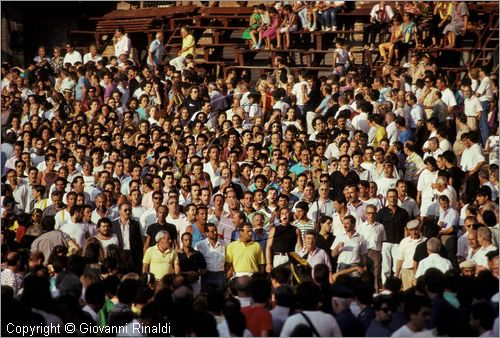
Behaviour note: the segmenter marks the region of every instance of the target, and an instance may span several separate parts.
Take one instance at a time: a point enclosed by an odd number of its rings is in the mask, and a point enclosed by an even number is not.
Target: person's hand
[[[265,269],[267,273],[270,273],[272,269],[272,264],[270,263],[268,263],[267,262],[266,267]]]
[[[335,250],[336,248],[336,252],[337,251],[341,250],[344,246],[344,244],[345,243],[341,242],[336,246]]]

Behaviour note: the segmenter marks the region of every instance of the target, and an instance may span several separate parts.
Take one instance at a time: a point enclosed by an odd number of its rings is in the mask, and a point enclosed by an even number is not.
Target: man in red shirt
[[[273,334],[272,315],[266,308],[268,303],[271,298],[271,285],[265,278],[256,278],[251,281],[250,288],[250,294],[253,300],[253,304],[249,306],[241,308],[241,312],[245,315],[248,329],[254,337],[261,337],[270,336]]]

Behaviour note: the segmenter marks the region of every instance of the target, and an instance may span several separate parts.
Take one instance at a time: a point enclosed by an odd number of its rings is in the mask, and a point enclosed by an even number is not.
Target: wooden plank
[[[212,15],[239,15],[246,14],[251,15],[253,11],[254,10],[250,7],[203,7],[205,8],[201,8],[199,12],[203,15],[207,16]]]
[[[177,6],[162,8],[145,8],[141,9],[121,10],[116,10],[109,13],[105,15],[100,19],[104,20],[121,19],[146,18],[152,18],[157,17],[161,18],[166,17],[171,17],[180,15],[184,16],[190,14],[194,14],[198,7],[194,5],[190,5],[186,6]]]

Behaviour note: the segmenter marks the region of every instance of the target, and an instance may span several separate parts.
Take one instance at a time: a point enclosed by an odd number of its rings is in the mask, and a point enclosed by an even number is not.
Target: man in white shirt
[[[76,192],[72,191],[71,191],[66,194],[66,204],[67,204],[66,208],[61,210],[56,213],[54,217],[55,221],[55,228],[56,230],[60,229],[63,225],[70,222],[71,220],[71,208],[76,204],[77,194]]]
[[[113,43],[115,51],[115,56],[119,59],[121,55],[129,55],[131,51],[131,40],[125,34],[123,27],[120,27],[116,29],[115,34],[113,38]]]
[[[68,43],[67,45],[66,43],[66,54],[63,60],[64,65],[65,64],[69,63],[69,64],[73,65],[78,62],[82,63],[82,57],[80,53],[78,51],[74,50],[74,48],[72,44]]]
[[[427,270],[431,268],[435,268],[445,273],[453,268],[452,263],[447,259],[440,257],[439,253],[441,246],[439,239],[435,238],[430,238],[427,242],[426,246],[427,246],[428,257],[424,258],[419,264],[417,270],[415,274],[415,279],[417,279],[421,276],[424,275]]]
[[[408,187],[406,181],[401,179],[396,182],[396,189],[398,193],[398,206],[406,210],[408,214],[410,219],[414,219],[420,217],[420,211],[418,205],[415,200],[407,195],[407,189]]]
[[[395,276],[402,279],[403,286],[403,290],[406,290],[412,287],[414,279],[413,260],[416,248],[419,244],[425,241],[425,237],[421,236],[419,226],[419,220],[413,220],[407,223],[406,227],[410,235],[406,237],[400,242],[399,249],[399,255],[396,267],[396,272]]]
[[[94,62],[94,64],[103,59],[101,55],[97,53],[97,48],[95,45],[91,45],[89,48],[89,53],[86,53],[83,58],[83,64],[87,64],[90,61]]]
[[[70,210],[71,217],[70,221],[64,224],[60,229],[60,230],[68,235],[77,243],[80,248],[83,248],[86,240],[89,236],[89,232],[87,227],[82,223],[83,219],[84,207],[79,205],[73,205]]]
[[[225,251],[225,245],[222,241],[218,239],[217,226],[212,223],[207,223],[205,226],[205,234],[206,238],[195,245],[195,250],[199,251],[204,256],[207,266],[207,272],[201,276],[201,284],[202,288],[210,284],[214,284],[219,290],[223,291],[225,288],[225,273],[224,269]]]
[[[326,336],[339,337],[343,335],[336,320],[332,315],[319,310],[318,305],[321,299],[321,292],[318,285],[311,281],[307,281],[297,285],[297,301],[300,302],[302,312],[289,316],[286,320],[280,333],[280,337],[289,337],[295,328],[300,324],[306,325],[310,327],[312,331],[316,331],[315,336],[328,337]]]
[[[477,130],[478,124],[478,120],[480,117],[482,110],[480,101],[477,97],[473,95],[471,87],[467,85],[463,87],[464,101],[464,112],[467,117],[467,124],[471,130]]]
[[[306,77],[307,72],[306,70],[302,70],[299,74],[299,82],[295,83],[293,87],[291,92],[295,97],[297,108],[297,115],[300,116],[304,116],[305,112],[303,111],[305,103],[304,101],[305,97],[309,94],[310,89],[308,89],[308,85],[305,77]]]
[[[491,236],[491,230],[487,227],[480,227],[477,231],[477,237],[479,244],[481,247],[475,255],[476,259],[474,259],[477,265],[477,270],[478,272],[484,269],[488,269],[488,260],[486,256],[488,252],[497,250],[496,246],[492,244]]]
[[[365,239],[355,230],[356,220],[351,214],[344,217],[343,222],[345,233],[335,238],[335,239],[331,247],[333,257],[338,256],[338,264],[337,271],[345,270],[354,266],[366,266],[367,256],[367,245]]]
[[[478,143],[479,139],[478,132],[472,131],[467,133],[464,140],[464,144],[465,148],[461,158],[460,166],[462,170],[466,172],[467,176],[471,176],[479,171],[479,170],[485,162],[485,158],[482,153],[482,149]]]
[[[379,279],[381,278],[381,269],[382,257],[381,253],[382,247],[382,242],[386,240],[385,230],[383,225],[380,223],[375,221],[375,216],[378,208],[374,205],[370,204],[366,206],[366,221],[360,224],[357,229],[358,232],[366,241],[368,251],[367,254],[368,258],[373,265],[373,273],[375,286],[375,290],[377,293],[381,286]]]
[[[381,195],[382,197],[386,196],[388,190],[396,187],[396,183],[398,179],[394,177],[394,167],[393,163],[389,160],[387,159],[383,164],[383,176],[377,179],[375,182],[377,184],[378,190],[378,195]]]
[[[317,200],[312,203],[307,214],[307,217],[312,220],[315,221],[322,217],[320,215],[332,216],[334,212],[334,205],[333,201],[329,199],[329,185],[326,183],[321,183],[318,192],[319,196],[318,196]]]
[[[390,111],[386,113],[386,121],[387,125],[386,128],[387,136],[391,145],[395,142],[398,141],[399,134],[399,130],[395,122],[396,116],[394,113]]]
[[[452,92],[450,88],[447,87],[447,83],[445,78],[441,77],[438,77],[436,81],[436,86],[440,91],[442,95],[441,100],[446,104],[448,108],[448,112],[451,112],[452,110],[457,104],[454,93]],[[451,119],[453,118],[450,114],[447,119]]]
[[[366,102],[362,102],[358,108],[361,112],[352,119],[352,124],[353,128],[357,130],[361,130],[365,133],[368,134],[370,127],[368,124],[368,105]]]
[[[493,87],[490,79],[486,74],[485,69],[481,69],[479,73],[480,84],[475,93],[475,96],[479,98],[480,104],[481,102],[482,111],[481,115],[479,119],[479,127],[481,134],[481,139],[483,146],[486,145],[486,142],[489,135],[488,118],[489,110],[490,106],[490,102],[493,98]]]

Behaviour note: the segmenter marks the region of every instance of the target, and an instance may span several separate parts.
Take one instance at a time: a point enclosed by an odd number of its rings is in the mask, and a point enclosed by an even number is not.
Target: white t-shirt
[[[302,86],[305,85],[307,86],[307,82],[305,81],[295,83],[292,89],[292,94],[296,96],[296,103],[299,107],[300,106],[304,105],[303,99],[303,95]]]
[[[110,245],[114,244],[118,246],[119,244],[118,238],[117,238],[116,234],[113,234],[111,238],[106,240],[100,239],[96,237],[100,242],[104,250],[105,252],[107,248]]]
[[[77,51],[73,51],[72,53],[66,53],[66,54],[63,60],[63,63],[69,63],[72,65],[73,65],[77,62],[82,62],[82,58],[81,54]]]
[[[475,144],[469,148],[464,149],[464,151],[462,155],[460,165],[462,170],[466,172],[473,169],[479,162],[482,162],[486,160],[482,154],[481,146],[480,148],[479,144]]]
[[[449,108],[457,105],[455,96],[453,92],[452,92],[450,88],[446,88],[445,90],[441,92],[442,96],[441,100],[446,104]]]
[[[323,337],[341,337],[342,335],[340,328],[335,318],[330,314],[320,311],[303,311],[304,313],[309,319],[318,333]],[[302,324],[309,326],[307,321],[302,314],[298,313],[288,317],[284,324],[281,332],[280,337],[289,337],[290,335],[297,325]]]
[[[68,222],[61,227],[60,230],[68,235],[82,248],[83,248],[88,233],[88,229],[84,223],[76,223]]]

